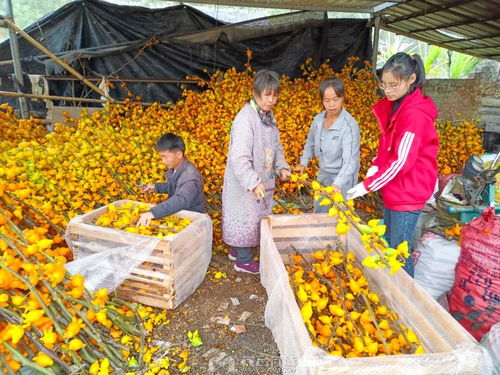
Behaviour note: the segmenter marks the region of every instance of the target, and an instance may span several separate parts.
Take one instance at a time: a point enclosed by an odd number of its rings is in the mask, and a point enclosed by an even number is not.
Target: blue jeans
[[[249,264],[252,260],[252,249],[254,248],[248,247],[235,247],[231,246],[231,250],[236,251],[237,257],[237,258],[236,262],[245,264]]]
[[[402,242],[407,241],[409,246],[410,256],[407,260],[403,268],[411,277],[414,277],[414,264],[411,255],[412,248],[411,248],[413,237],[418,219],[422,210],[410,211],[394,211],[384,207],[384,223],[386,226],[386,232],[385,236],[391,248],[395,248]]]

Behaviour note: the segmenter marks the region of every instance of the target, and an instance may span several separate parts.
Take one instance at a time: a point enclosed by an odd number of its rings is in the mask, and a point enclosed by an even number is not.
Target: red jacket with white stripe
[[[363,182],[365,187],[368,191],[381,191],[385,208],[397,211],[410,211],[422,209],[433,193],[436,184],[438,167],[437,163],[438,145],[438,137],[434,122],[439,112],[431,98],[422,94],[421,89],[418,88],[404,98],[396,112],[392,115],[392,110],[394,103],[385,98],[373,106],[373,111],[378,121],[381,131],[378,153],[372,164],[378,167],[378,171]]]

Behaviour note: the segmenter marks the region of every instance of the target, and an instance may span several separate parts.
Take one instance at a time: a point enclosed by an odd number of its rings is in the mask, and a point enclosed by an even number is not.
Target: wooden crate
[[[177,306],[193,293],[203,280],[210,262],[212,246],[212,223],[209,215],[188,211],[180,211],[176,216],[191,219],[191,224],[175,235],[160,240],[149,257],[138,267],[133,269],[132,273],[116,290],[118,296],[126,300],[166,309],[171,309]],[[77,259],[80,251],[78,243],[83,241],[86,245],[96,241],[92,248],[93,253],[119,246],[135,243],[150,237],[142,235],[129,233],[113,228],[105,228],[92,224],[96,218],[107,211],[109,207],[105,206],[86,214],[72,219],[67,229],[67,235],[72,243],[74,255]],[[129,200],[121,200],[113,203],[117,208]]]
[[[463,374],[479,374],[483,355],[480,347],[471,335],[457,322],[432,298],[402,270],[391,276],[385,268],[376,270],[364,268],[364,272],[370,280],[370,288],[380,293],[385,299],[384,303],[398,312],[402,323],[412,328],[420,339],[426,353],[421,355],[403,355],[357,358],[342,358],[329,355],[312,344],[293,294],[285,267],[289,262],[289,253],[293,253],[290,245],[307,254],[340,240],[361,260],[367,255],[357,231],[353,230],[340,237],[335,234],[336,219],[330,218],[325,214],[305,214],[300,216],[274,215],[262,221],[260,254],[261,262],[261,281],[266,289],[269,298],[266,306],[265,319],[266,326],[271,329],[281,354],[283,374],[367,375],[406,374],[410,375]]]

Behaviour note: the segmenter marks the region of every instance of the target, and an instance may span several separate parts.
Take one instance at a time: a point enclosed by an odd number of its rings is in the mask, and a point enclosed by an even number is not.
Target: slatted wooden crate
[[[192,294],[203,280],[211,259],[212,241],[212,223],[209,215],[188,211],[180,211],[176,216],[190,219],[192,223],[175,235],[160,240],[149,257],[138,267],[133,269],[132,274],[116,290],[118,296],[126,300],[141,303],[146,305],[168,309],[174,308]],[[67,230],[67,235],[74,245],[73,250],[75,258],[79,257],[80,248],[78,244],[84,242],[87,248],[91,248],[93,253],[119,246],[130,245],[132,240],[135,243],[150,237],[142,235],[127,233],[117,229],[100,227],[92,224],[98,217],[107,211],[109,207],[105,206],[71,220]],[[113,203],[117,208],[129,200],[121,200]]]
[[[426,353],[421,355],[404,355],[358,358],[343,358],[332,356],[313,346],[300,314],[285,268],[293,251],[291,245],[299,251],[306,254],[321,249],[339,240],[361,260],[367,255],[357,231],[353,230],[342,236],[337,236],[335,231],[336,219],[330,218],[325,214],[306,214],[301,216],[275,215],[262,221],[260,254],[261,262],[261,281],[269,295],[265,316],[266,326],[270,328],[281,354],[283,374],[368,375],[406,374],[410,375],[463,374],[480,374],[483,355],[480,347],[470,334],[459,324],[433,299],[402,270],[391,276],[385,268],[376,270],[364,268],[364,272],[370,280],[370,287],[385,299],[384,303],[398,312],[402,323],[412,328],[420,339]]]

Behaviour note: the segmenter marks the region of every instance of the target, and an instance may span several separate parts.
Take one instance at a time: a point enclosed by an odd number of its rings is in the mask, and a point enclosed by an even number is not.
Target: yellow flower
[[[328,212],[328,216],[331,217],[338,215],[338,211],[337,207],[334,206],[330,207],[330,208]]]
[[[349,230],[349,225],[346,224],[341,222],[338,222],[336,227],[336,231],[338,235],[342,235],[348,232]]]
[[[42,309],[38,309],[40,310],[33,310],[27,313],[22,314],[24,326],[26,327],[30,326],[33,322],[35,322],[42,317],[45,313],[46,312]]]
[[[78,338],[73,338],[69,343],[69,347],[68,345],[69,350],[77,351],[86,346],[86,345],[83,341]]]
[[[332,204],[331,200],[327,198],[323,198],[323,200],[318,204],[321,206],[328,206]]]
[[[33,361],[37,364],[42,367],[48,367],[54,364],[54,362],[51,357],[46,354],[42,352],[39,352],[34,358],[33,356]]]
[[[86,326],[87,325],[83,324],[83,320],[75,317],[73,317],[71,322],[68,325],[64,333],[64,337],[67,338],[72,338],[76,336],[80,331],[80,330]]]
[[[317,191],[321,190],[321,186],[319,182],[315,181],[312,181],[311,185],[313,189],[313,190]]]
[[[53,330],[51,327],[50,329],[46,330],[43,331],[44,335],[40,338],[40,340],[44,345],[46,347],[49,349],[53,349],[55,342],[56,344],[57,339],[57,335]]]
[[[362,265],[369,268],[377,269],[381,266],[380,257],[379,255],[371,255],[373,256],[369,256],[365,257],[363,261],[362,260]]]
[[[304,321],[305,322],[309,322],[311,317],[312,317],[313,312],[312,309],[312,305],[311,301],[309,301],[303,305],[300,311],[302,317]]]
[[[13,344],[17,344],[21,339],[24,335],[24,329],[22,326],[18,325],[9,324],[4,334],[4,337],[1,338],[4,340],[11,340]]]
[[[399,254],[400,254],[404,257],[407,258],[410,256],[409,252],[408,243],[409,242],[405,241],[403,242],[397,246],[397,250]]]
[[[99,362],[99,360],[95,360],[92,364],[89,369],[89,374],[92,375],[97,375],[98,372],[100,367]]]
[[[341,193],[335,193],[333,196],[333,198],[334,202],[339,203],[340,203],[344,201],[343,197]]]

